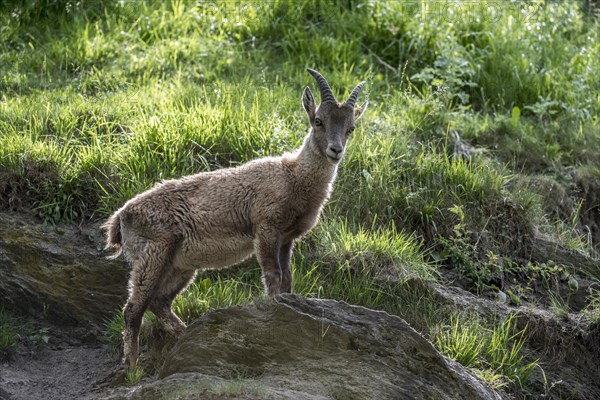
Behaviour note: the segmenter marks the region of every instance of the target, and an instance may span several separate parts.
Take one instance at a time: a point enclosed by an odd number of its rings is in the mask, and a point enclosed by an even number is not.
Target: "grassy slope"
[[[471,320],[457,311],[440,310],[418,281],[436,278],[439,268],[453,271],[475,292],[510,290],[511,299],[523,287],[503,287],[516,273],[530,280],[553,280],[563,272],[578,277],[584,274],[572,265],[555,265],[545,260],[529,260],[536,236],[543,236],[582,253],[591,254],[598,243],[600,176],[600,53],[599,22],[582,2],[509,3],[494,11],[471,2],[461,7],[440,2],[419,9],[414,2],[317,1],[231,2],[142,1],[128,2],[97,1],[85,7],[74,1],[32,1],[28,7],[0,6],[0,197],[0,207],[16,210],[33,210],[46,223],[102,218],[132,196],[165,178],[232,165],[267,154],[278,154],[299,145],[308,127],[299,103],[303,86],[313,83],[304,68],[318,68],[341,98],[360,80],[368,79],[365,95],[372,105],[353,137],[321,225],[300,245],[294,257],[295,290],[301,294],[341,299],[401,314],[444,347],[453,322],[448,315]],[[224,276],[205,275],[176,303],[179,314],[192,320],[209,308],[248,301],[259,292],[259,271],[255,264],[248,271]],[[471,162],[453,160],[454,132],[473,147]],[[382,269],[402,276],[401,284],[383,283],[376,275]],[[482,371],[499,370],[481,353],[476,364]],[[505,379],[517,381],[519,377],[501,374]]]

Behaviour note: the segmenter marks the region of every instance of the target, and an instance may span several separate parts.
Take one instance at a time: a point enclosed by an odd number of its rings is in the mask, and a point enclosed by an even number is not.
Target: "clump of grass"
[[[134,365],[127,367],[127,368],[125,372],[125,383],[130,386],[133,386],[139,383],[143,377],[144,373],[144,372],[142,368],[139,364],[139,362]]]
[[[589,296],[589,306],[586,310],[589,315],[590,319],[596,326],[600,327],[600,290],[596,289],[591,292]]]
[[[523,353],[523,347],[525,343],[526,328],[516,330],[514,324],[514,316],[512,313],[508,318],[489,328],[480,322],[467,317],[453,317],[447,327],[436,334],[435,343],[442,353],[464,365],[475,369],[477,374],[494,387],[502,387],[509,383],[522,387],[530,376],[537,365],[537,361],[527,362]]]
[[[173,306],[174,312],[184,321],[189,322],[205,313],[210,309],[247,304],[262,292],[260,277],[260,269],[254,268],[237,276],[226,278],[217,275],[212,277],[199,278],[183,293],[175,299]]]
[[[488,345],[485,352],[487,361],[491,370],[498,372],[505,376],[509,382],[518,384],[521,388],[533,371],[537,364],[537,361],[529,362],[525,362],[525,357],[522,353],[526,338],[526,328],[515,332],[514,319],[514,314],[511,314],[507,319],[494,328]]]
[[[467,321],[462,321],[458,318],[454,317],[450,321],[448,329],[441,332],[435,339],[436,347],[444,354],[466,367],[470,367],[478,365],[485,343],[482,339],[481,327],[478,324]]]
[[[421,244],[414,236],[397,231],[395,227],[366,230],[360,227],[353,230],[344,222],[323,221],[307,239],[299,243],[294,262],[294,291],[304,296],[333,298],[368,307],[394,312],[398,287],[410,280],[433,280],[436,272],[424,259],[420,249]]]
[[[395,280],[401,280],[415,278],[427,280],[433,279],[436,274],[434,268],[425,261],[422,249],[423,243],[412,234],[397,230],[393,222],[387,227],[377,226],[376,215],[371,228],[366,228],[360,225],[352,226],[346,221],[327,220],[320,223],[313,231],[309,237],[299,242],[297,254],[305,261],[311,261],[317,258],[323,263],[337,267],[344,265],[348,265],[358,270],[363,270],[375,276],[381,273],[395,274]]]
[[[555,313],[555,315],[561,318],[567,318],[570,310],[568,303],[568,299],[564,299],[560,294],[560,293],[552,291],[548,293],[549,305],[550,309]]]
[[[111,344],[116,348],[120,348],[122,344],[122,333],[124,329],[124,323],[123,310],[118,310],[120,311],[115,312],[113,316],[105,321],[104,326],[104,337],[107,342]]]

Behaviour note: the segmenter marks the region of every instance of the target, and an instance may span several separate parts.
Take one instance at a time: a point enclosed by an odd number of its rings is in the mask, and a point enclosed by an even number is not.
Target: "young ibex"
[[[221,268],[240,262],[255,253],[262,269],[265,289],[269,296],[291,291],[292,279],[290,264],[295,240],[310,230],[316,223],[321,210],[329,196],[346,143],[358,120],[367,108],[368,101],[361,107],[355,108],[357,97],[365,82],[359,83],[344,103],[337,102],[328,83],[318,71],[307,69],[317,81],[322,102],[318,107],[308,86],[304,90],[302,103],[310,122],[311,128],[300,150],[277,157],[268,157],[251,161],[238,167],[197,174],[163,182],[131,199],[102,226],[107,232],[107,248],[117,249],[116,257],[123,253],[132,266],[129,283],[129,296],[124,309],[124,360],[132,366],[137,360],[139,349],[139,331],[144,312],[147,308],[155,314],[168,331],[179,334],[186,326],[171,310],[172,301],[194,278],[197,269]]]

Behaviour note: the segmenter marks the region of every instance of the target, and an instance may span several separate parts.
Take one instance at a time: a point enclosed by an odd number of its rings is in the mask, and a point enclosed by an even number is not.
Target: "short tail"
[[[115,253],[107,258],[113,259],[120,256],[122,252],[122,244],[121,223],[121,219],[119,213],[117,212],[110,217],[101,227],[105,232],[107,236],[106,241],[105,250],[114,249]]]

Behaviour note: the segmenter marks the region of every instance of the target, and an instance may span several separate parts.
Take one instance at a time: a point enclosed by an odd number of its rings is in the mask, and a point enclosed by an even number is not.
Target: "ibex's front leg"
[[[263,281],[265,289],[267,295],[273,296],[279,295],[281,290],[282,274],[279,258],[280,250],[280,240],[278,234],[272,229],[266,228],[262,228],[257,230],[254,244],[255,248],[255,252],[263,273]]]
[[[288,243],[281,246],[279,254],[280,265],[282,274],[281,287],[281,293],[291,293],[292,289],[292,284],[291,261],[292,255],[294,247],[294,241]]]

